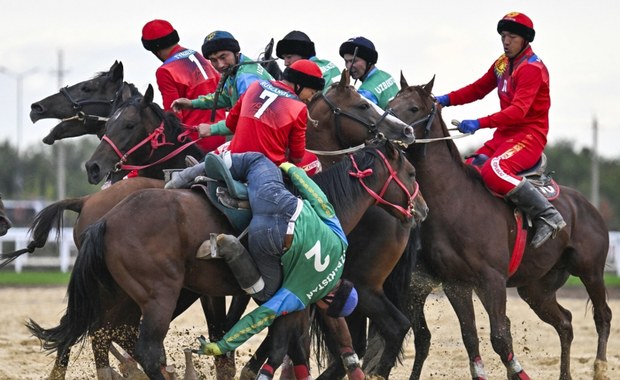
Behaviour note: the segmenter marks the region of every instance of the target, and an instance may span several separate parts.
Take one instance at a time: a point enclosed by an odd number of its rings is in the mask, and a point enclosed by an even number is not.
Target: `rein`
[[[111,108],[118,99],[120,94],[121,94],[125,83],[121,82],[120,86],[115,92],[114,97],[110,100],[88,99],[75,100],[68,91],[68,86],[63,87],[59,91],[72,105],[76,112],[74,116],[62,119],[61,122],[75,120],[82,121],[86,127],[88,122],[103,123],[108,121],[109,117],[102,117],[98,115],[91,115],[83,111],[84,106],[97,104],[107,106]]]
[[[363,126],[367,128],[369,135],[375,137],[379,135],[378,126],[391,112],[386,110],[376,123],[368,123],[357,116],[338,107],[322,92],[320,92],[318,98],[324,100],[330,109],[335,120],[335,128],[337,141],[339,146],[345,146],[350,145],[344,142],[344,138],[342,136],[342,129],[340,120],[340,116],[344,116],[359,123]],[[306,149],[311,153],[322,156],[333,156],[347,154],[354,152],[363,148],[366,145],[363,143],[356,146],[334,151],[323,151]]]
[[[123,170],[141,170],[164,162],[177,155],[184,150],[198,141],[198,140],[191,141],[179,147],[165,156],[154,162],[144,165],[129,165],[125,164],[129,156],[144,145],[150,142],[151,150],[149,155],[149,159],[159,147],[173,145],[174,143],[166,141],[164,120],[160,125],[144,139],[123,154],[113,141],[106,135],[102,136],[102,140],[108,143],[120,159],[114,166],[113,172],[117,172]],[[185,132],[178,136],[179,141],[185,137]]]
[[[382,188],[379,194],[378,194],[368,187],[362,179],[373,174],[373,170],[369,168],[365,170],[360,170],[353,155],[349,156],[356,171],[349,172],[350,175],[358,179],[363,188],[376,200],[375,205],[380,203],[392,207],[408,218],[412,218],[414,209],[414,200],[419,193],[419,184],[415,180],[415,188],[412,194],[410,192],[398,177],[396,172],[389,164],[384,154],[380,151],[376,150],[390,174]],[[383,197],[388,187],[392,180],[404,191],[408,198],[408,208],[406,209],[399,205],[386,201]]]

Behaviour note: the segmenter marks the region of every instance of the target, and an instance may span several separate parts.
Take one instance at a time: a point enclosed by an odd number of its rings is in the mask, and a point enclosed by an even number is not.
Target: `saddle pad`
[[[206,185],[202,184],[196,184],[192,185],[191,190],[202,193],[202,194],[206,195],[210,202],[227,217],[233,228],[238,235],[248,227],[252,217],[252,213],[250,209],[232,209],[223,205],[219,202],[216,193],[217,186],[224,186],[224,183],[216,182],[210,182]]]

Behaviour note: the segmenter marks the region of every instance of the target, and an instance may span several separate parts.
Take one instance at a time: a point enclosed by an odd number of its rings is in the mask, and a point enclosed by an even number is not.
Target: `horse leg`
[[[405,337],[410,328],[410,323],[406,317],[391,303],[383,293],[377,293],[363,287],[359,287],[358,292],[359,301],[358,308],[360,313],[367,316],[370,320],[374,322],[379,332],[386,342],[390,342],[385,347],[374,374],[387,379],[391,370],[394,366]]]
[[[487,375],[484,369],[484,365],[480,355],[479,346],[479,340],[477,332],[474,307],[472,297],[472,289],[462,284],[448,284],[444,283],[444,292],[458,318],[461,330],[461,334],[464,345],[468,354],[472,379],[479,380],[487,380]]]
[[[164,351],[163,342],[169,327],[174,307],[174,301],[169,304],[164,301],[168,299],[176,300],[178,294],[172,297],[168,294],[160,294],[148,300],[142,307],[142,313],[143,315],[139,331],[139,337],[136,344],[135,355],[150,380],[166,380],[161,371],[162,367],[162,360],[161,356]]]
[[[489,317],[491,333],[491,341],[493,349],[500,357],[507,370],[507,375],[509,380],[529,380],[529,377],[517,359],[513,350],[512,337],[510,331],[510,322],[506,315],[506,286],[505,278],[499,274],[492,278],[484,278],[480,280],[481,286],[477,293]]]
[[[254,380],[258,374],[262,365],[265,363],[268,357],[272,339],[271,334],[271,328],[266,337],[243,368],[240,376],[239,380]]]
[[[57,355],[51,372],[47,380],[65,380],[66,372],[67,371],[70,354],[70,349],[68,349],[64,355]]]
[[[211,342],[216,342],[223,338],[226,331],[225,327],[227,322],[226,313],[226,298],[222,297],[202,296],[200,299],[204,314],[207,322],[209,338]],[[216,370],[216,380],[224,380],[233,379],[236,373],[235,357],[234,353],[214,357],[214,362]]]
[[[419,380],[421,376],[423,365],[429,354],[431,339],[431,333],[425,318],[425,313],[424,309],[426,300],[433,289],[435,285],[428,281],[425,281],[423,273],[417,271],[413,273],[412,282],[408,290],[409,305],[407,308],[407,316],[411,323],[414,337],[415,356],[412,371],[410,376],[410,380]]]
[[[536,314],[541,320],[550,325],[555,329],[560,341],[561,350],[560,373],[560,380],[570,380],[570,350],[574,335],[572,325],[572,316],[569,310],[562,307],[557,301],[556,292],[557,286],[550,284],[550,277],[549,274],[540,280],[529,282],[527,286],[518,287],[517,289],[520,296]]]
[[[586,248],[592,253],[588,254],[585,253],[577,255],[578,261],[573,266],[575,269],[573,273],[580,278],[586,289],[592,304],[593,316],[598,336],[597,351],[594,370],[594,380],[607,380],[607,360],[606,356],[608,339],[610,334],[610,326],[612,317],[612,313],[607,302],[607,293],[604,282],[604,268],[608,250],[608,244],[604,238],[596,239],[600,246],[596,247],[591,244]],[[607,235],[606,228],[603,225],[599,230],[602,234]]]
[[[321,314],[326,327],[337,344],[338,348],[338,357],[341,361],[349,380],[360,380],[364,379],[364,374],[361,368],[359,359],[356,353],[353,349],[353,345],[352,338],[349,332],[347,321],[343,318],[331,318],[326,315],[326,310],[316,308]]]

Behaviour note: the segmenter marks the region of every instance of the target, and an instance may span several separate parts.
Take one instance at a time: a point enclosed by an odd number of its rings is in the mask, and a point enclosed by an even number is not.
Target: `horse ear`
[[[274,44],[274,40],[275,39],[271,38],[269,43],[266,45],[264,53],[264,59],[267,60],[271,59],[272,57],[273,48]]]
[[[432,89],[434,84],[435,76],[435,74],[430,81],[423,87],[425,91],[426,91],[430,94],[432,93]]]
[[[400,81],[401,89],[405,89],[409,87],[408,83],[403,74],[402,70],[401,69],[400,76]]]
[[[349,73],[347,69],[344,69],[341,74],[341,78],[339,82],[338,87],[339,89],[343,89],[347,86],[348,86],[350,82],[350,78]]]
[[[124,72],[123,64],[119,61],[115,61],[115,62],[111,67],[110,69],[111,79],[113,82],[119,82],[123,80]]]
[[[153,88],[151,84],[149,84],[143,98],[142,103],[146,105],[150,104],[153,102],[154,92]]]

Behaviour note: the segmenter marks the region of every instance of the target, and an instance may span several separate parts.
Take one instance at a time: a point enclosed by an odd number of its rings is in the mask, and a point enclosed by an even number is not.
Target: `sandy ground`
[[[0,289],[0,379],[44,379],[52,367],[53,357],[41,351],[38,340],[32,337],[24,326],[24,321],[30,317],[46,328],[56,325],[65,308],[65,287],[18,288],[6,287]],[[557,379],[559,375],[559,342],[554,330],[538,320],[525,303],[509,291],[508,314],[512,322],[512,330],[516,356],[533,379]],[[423,372],[423,379],[468,379],[470,375],[465,349],[461,343],[457,320],[444,296],[439,293],[431,296],[427,304],[427,317],[433,336],[431,351]],[[596,345],[596,334],[591,313],[587,305],[584,293],[562,292],[559,301],[573,313],[574,339],[571,358],[573,380],[592,379]],[[170,362],[175,364],[178,373],[183,373],[185,367],[183,348],[196,345],[195,337],[206,332],[206,326],[199,305],[194,305],[172,325],[165,343]],[[477,315],[483,360],[490,379],[505,379],[505,369],[490,347],[488,321],[478,301],[476,304]],[[74,351],[67,379],[95,379],[95,372],[90,349],[88,345],[76,359]],[[612,322],[612,330],[608,347],[608,375],[610,379],[620,379],[620,324]],[[408,336],[405,362],[393,369],[391,379],[408,379],[413,360],[413,338]],[[194,357],[195,366],[204,380],[213,378],[212,359]],[[242,363],[249,356],[261,337],[257,336],[237,351],[239,359]],[[610,297],[609,304],[615,316],[620,316],[620,295],[615,292]]]

